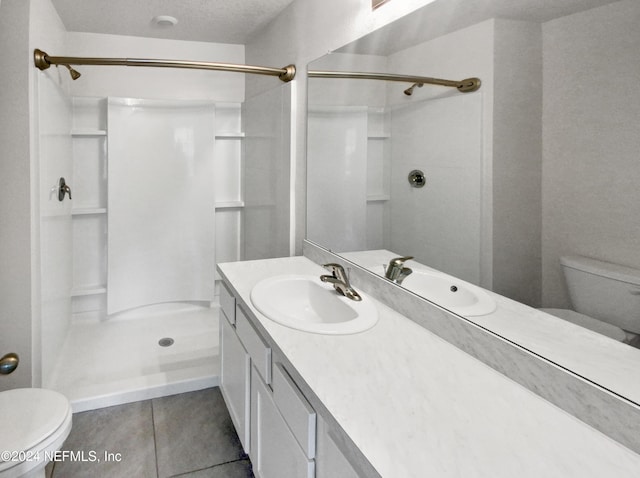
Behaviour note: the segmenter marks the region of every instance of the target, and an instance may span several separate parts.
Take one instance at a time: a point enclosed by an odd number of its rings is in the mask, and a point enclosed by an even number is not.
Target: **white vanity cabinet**
[[[277,478],[285,477],[315,478],[316,413],[293,381],[281,363],[272,363],[271,348],[254,327],[224,283],[220,293],[222,316],[220,320],[221,374],[220,385],[222,394],[243,447],[251,459],[255,476],[259,478]]]
[[[330,428],[322,418],[318,416],[317,427],[316,470],[315,478],[359,478],[361,475],[357,473],[334,440]]]
[[[222,315],[220,319],[220,347],[221,367],[220,388],[241,443],[246,453],[250,452],[250,423],[249,419],[250,407],[250,357],[237,335],[234,328],[235,320],[235,299],[222,284],[220,295]]]
[[[251,451],[250,456],[255,476],[261,478],[299,477],[310,478],[315,478],[315,462],[307,456],[300,446],[289,425],[281,413],[274,399],[274,395],[257,373],[252,373],[251,382]]]

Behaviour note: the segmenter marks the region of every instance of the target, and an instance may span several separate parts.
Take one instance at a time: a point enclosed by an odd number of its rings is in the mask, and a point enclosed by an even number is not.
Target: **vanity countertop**
[[[497,305],[496,310],[489,314],[467,317],[469,321],[485,328],[567,369],[625,397],[636,402],[640,399],[640,349],[632,347],[577,325],[488,290],[483,290],[494,299]],[[382,249],[376,250],[341,253],[343,257],[379,275],[383,274],[384,266],[391,258],[398,257],[397,253]],[[406,265],[417,270],[436,270],[415,261],[409,261]],[[452,277],[455,281],[464,282],[456,278]]]
[[[219,264],[219,271],[231,286],[244,309],[250,311],[307,385],[382,477],[474,477],[509,478],[540,477],[577,478],[610,476],[637,477],[640,469],[640,456],[587,425],[379,302],[379,321],[373,328],[355,335],[319,335],[291,329],[273,322],[258,312],[251,303],[250,294],[253,285],[267,277],[283,274],[325,274],[322,267],[303,257],[286,258]]]

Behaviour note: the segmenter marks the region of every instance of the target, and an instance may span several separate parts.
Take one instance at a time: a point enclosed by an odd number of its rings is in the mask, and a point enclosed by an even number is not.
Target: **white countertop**
[[[382,304],[378,303],[379,321],[374,327],[360,334],[338,336],[320,335],[294,330],[278,324],[262,315],[251,305],[250,290],[260,279],[281,274],[324,274],[326,270],[304,257],[287,258],[219,264],[220,270],[300,375],[382,477],[449,477],[534,478],[637,477],[640,472],[640,456],[607,437]]]
[[[528,306],[488,290],[484,290],[497,302],[497,309],[492,313],[484,315],[467,317],[470,321],[487,329],[545,358],[635,402],[640,404],[640,349],[632,347],[534,308]],[[383,273],[383,265],[399,254],[386,250],[372,250],[342,253],[341,256],[378,274]],[[406,265],[417,270],[423,269],[435,270],[427,266],[410,260]]]

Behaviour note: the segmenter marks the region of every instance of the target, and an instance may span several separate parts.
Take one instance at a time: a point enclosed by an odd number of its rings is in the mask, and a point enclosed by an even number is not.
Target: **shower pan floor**
[[[114,318],[102,321],[73,323],[70,327],[51,382],[45,385],[64,394],[71,402],[74,412],[89,410],[212,387],[219,385],[219,306],[209,308],[174,304],[168,307],[150,308],[145,311],[137,311],[128,317]],[[170,346],[158,345],[162,339],[174,339]],[[164,340],[165,344],[172,341]]]

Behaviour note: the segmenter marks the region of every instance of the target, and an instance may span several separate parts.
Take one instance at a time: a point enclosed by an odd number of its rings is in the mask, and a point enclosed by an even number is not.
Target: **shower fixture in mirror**
[[[634,86],[640,74],[640,37],[635,33],[640,14],[640,3],[634,0],[522,0],[486,0],[481,3],[458,0],[436,0],[410,14],[308,64],[307,239],[383,277],[392,258],[414,256],[402,264],[410,270],[400,285],[634,402],[640,404],[640,187],[640,165],[636,159],[640,146],[640,95]],[[465,308],[435,292],[436,283],[458,291],[485,291],[496,307]],[[468,93],[419,81],[423,77],[482,79],[482,87]],[[412,75],[408,82],[328,77],[316,73],[323,72],[378,72],[384,75]],[[617,360],[614,370],[593,361],[593,348]],[[424,187],[412,187],[410,175],[419,170]],[[447,280],[426,281],[435,274]],[[469,301],[479,300],[480,294],[470,294]]]

